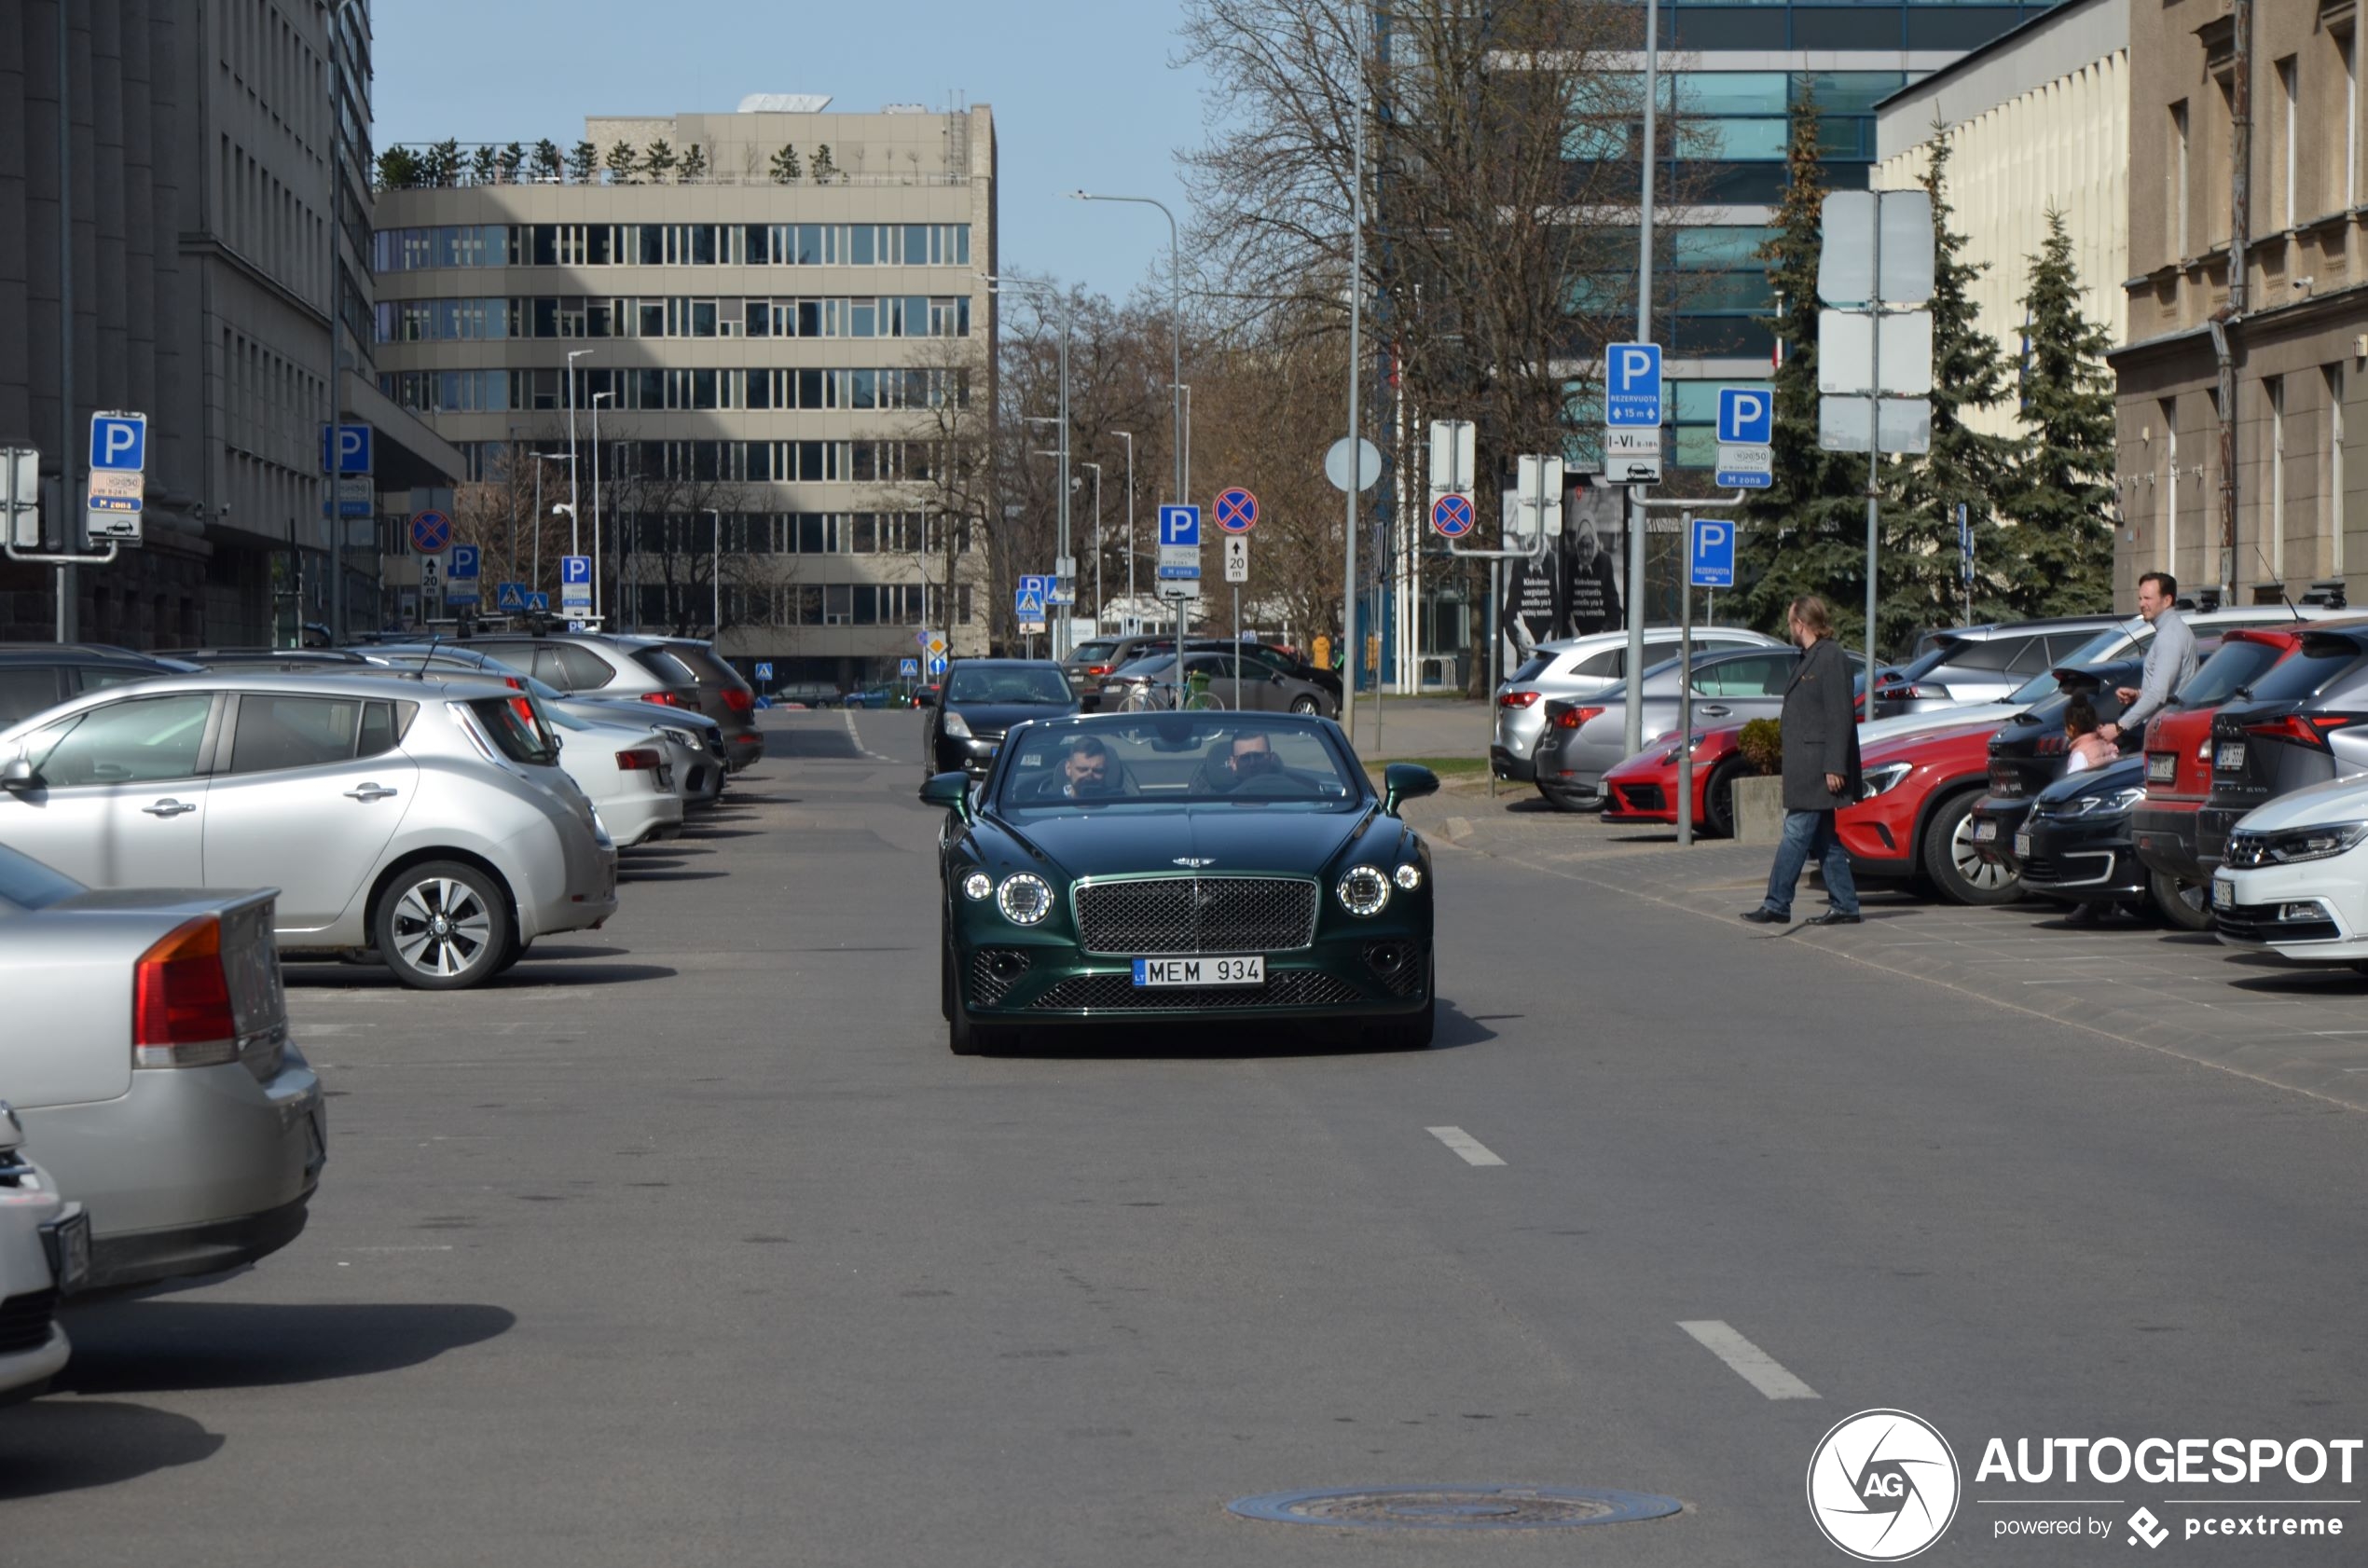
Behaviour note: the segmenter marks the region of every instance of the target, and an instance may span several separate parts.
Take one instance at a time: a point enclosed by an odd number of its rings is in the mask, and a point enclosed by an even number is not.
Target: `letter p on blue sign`
[[[1693,520],[1690,555],[1690,582],[1692,586],[1714,588],[1732,587],[1734,573],[1734,526],[1725,519],[1699,517]]]
[[[1719,444],[1727,445],[1765,446],[1772,442],[1772,392],[1768,387],[1723,387],[1719,392],[1717,429]]]
[[[91,420],[89,466],[93,470],[141,472],[145,469],[145,438],[146,415],[138,413],[105,412],[93,414]]]

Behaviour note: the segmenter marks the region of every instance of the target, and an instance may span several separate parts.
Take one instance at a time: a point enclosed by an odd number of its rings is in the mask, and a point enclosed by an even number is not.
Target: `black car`
[[[0,727],[5,727],[80,695],[128,681],[190,672],[199,667],[187,662],[103,644],[0,643]]]
[[[2192,914],[2202,911],[2206,888],[2191,883],[2182,890],[2176,882],[2151,871],[2137,856],[2132,833],[2133,813],[2145,792],[2145,757],[2138,753],[2100,767],[2069,774],[2040,791],[2013,847],[2026,890],[2063,903],[2134,903],[2168,898],[2183,901]]]
[[[2230,831],[2240,818],[2271,799],[2319,783],[2368,773],[2368,626],[2306,631],[2294,653],[2237,693],[2213,717],[2211,791],[2196,814],[2197,858],[2215,864],[2223,855]]]
[[[1052,660],[964,659],[951,664],[925,723],[924,777],[959,771],[975,777],[985,775],[1011,726],[1030,721],[1077,714],[1079,703],[1060,663]]]
[[[2139,683],[2143,661],[2132,659],[2057,671],[2058,693],[2012,718],[1989,741],[1989,790],[1971,813],[1969,832],[1976,850],[1986,860],[2016,872],[2020,869],[2013,846],[2037,795],[2064,774],[2068,745],[2064,723],[2065,711],[2073,695],[2086,695],[2101,722],[2113,721],[2122,709],[2115,689]],[[2123,736],[2125,746],[2138,748],[2141,736]]]

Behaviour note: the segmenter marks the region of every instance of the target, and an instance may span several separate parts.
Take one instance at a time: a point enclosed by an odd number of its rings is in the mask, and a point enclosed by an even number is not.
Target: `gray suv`
[[[1494,695],[1494,730],[1489,755],[1496,778],[1536,783],[1535,754],[1545,727],[1547,704],[1551,700],[1590,697],[1622,684],[1626,669],[1628,633],[1620,630],[1540,643],[1527,661],[1515,669]],[[1782,647],[1776,640],[1746,628],[1696,627],[1692,635],[1697,653],[1749,647]],[[1643,667],[1649,670],[1679,654],[1682,634],[1675,626],[1645,628]],[[1553,796],[1541,783],[1541,792]]]
[[[1875,706],[1876,717],[1938,710],[2005,697],[2043,672],[2064,663],[2101,630],[2123,619],[2109,613],[2017,623],[1965,626],[1933,635],[1931,645],[1895,673],[1879,677]]]
[[[728,767],[737,772],[762,757],[764,744],[754,720],[754,693],[746,681],[713,653],[710,643],[668,638],[567,633],[530,635],[501,633],[467,639],[463,645],[531,675],[571,697],[635,701],[697,711],[716,721],[723,732]]]

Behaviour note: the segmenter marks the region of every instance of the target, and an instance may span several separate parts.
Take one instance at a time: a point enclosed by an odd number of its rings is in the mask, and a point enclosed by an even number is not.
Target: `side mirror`
[[[11,793],[28,792],[38,788],[41,781],[28,758],[21,753],[0,766],[0,789]]]
[[[1405,801],[1431,795],[1440,788],[1438,777],[1429,768],[1411,763],[1392,763],[1384,768],[1384,812],[1394,816]]]
[[[1269,676],[1270,682],[1278,686],[1282,684],[1284,678],[1280,672],[1272,672]]]
[[[962,816],[965,820],[970,819],[970,780],[965,773],[955,771],[930,776],[920,790],[920,799],[925,803],[943,806]]]

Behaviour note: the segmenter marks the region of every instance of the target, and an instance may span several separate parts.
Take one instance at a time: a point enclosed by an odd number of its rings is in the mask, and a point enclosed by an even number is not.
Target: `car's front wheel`
[[[471,864],[448,862],[426,862],[405,871],[382,896],[373,919],[375,942],[381,958],[404,985],[427,990],[458,990],[478,985],[502,970],[514,935],[506,893],[497,879]]]
[[[1966,791],[1941,804],[1933,814],[1924,832],[1922,861],[1925,874],[1944,901],[1963,905],[1993,905],[2010,902],[2021,895],[2019,872],[1981,854],[1974,840],[1971,814],[1981,797],[1977,791]]]
[[[1705,783],[1703,792],[1702,824],[1707,835],[1730,839],[1734,834],[1732,798],[1733,782],[1742,771],[1739,764],[1728,763],[1714,767]]]
[[[1296,714],[1310,716],[1321,715],[1323,706],[1317,697],[1312,695],[1303,695],[1291,699],[1290,711]]]
[[[999,1028],[977,1024],[971,1018],[962,997],[951,941],[945,944],[943,966],[948,1046],[953,1054],[966,1056],[990,1054],[999,1046],[1003,1031]]]
[[[1420,1012],[1386,1019],[1374,1028],[1373,1036],[1384,1049],[1404,1051],[1427,1050],[1434,1041],[1437,1012],[1435,962],[1426,977],[1426,999]]]
[[[2166,921],[2176,928],[2196,932],[2212,929],[2213,918],[2210,903],[2210,885],[2208,881],[2186,881],[2159,871],[2151,871],[2149,877],[2150,901]]]

